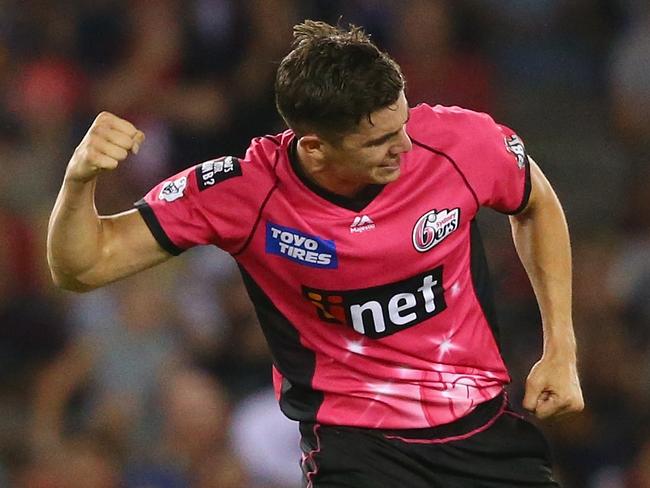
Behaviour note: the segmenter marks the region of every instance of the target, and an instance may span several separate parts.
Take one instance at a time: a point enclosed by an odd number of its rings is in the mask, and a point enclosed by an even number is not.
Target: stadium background
[[[566,488],[650,488],[650,196],[650,12],[646,0],[329,0],[105,0],[85,1],[3,0],[0,9],[0,487],[102,487],[293,488],[299,479],[296,428],[280,416],[269,388],[269,356],[232,261],[214,249],[194,249],[161,268],[83,296],[54,289],[46,270],[44,241],[48,217],[69,156],[96,114],[107,109],[132,121],[148,135],[141,152],[99,182],[98,207],[102,214],[126,209],[157,181],[184,167],[220,155],[239,155],[253,136],[283,129],[274,110],[272,84],[276,64],[289,49],[291,25],[304,18],[358,23],[400,62],[408,79],[410,102],[449,103],[492,113],[497,120],[516,129],[557,190],[564,205],[572,232],[575,268],[575,320],[586,409],[581,416],[545,424]],[[504,354],[513,374],[512,397],[518,402],[526,373],[540,353],[540,325],[532,291],[515,256],[505,217],[483,212],[480,220],[488,249],[504,337]]]

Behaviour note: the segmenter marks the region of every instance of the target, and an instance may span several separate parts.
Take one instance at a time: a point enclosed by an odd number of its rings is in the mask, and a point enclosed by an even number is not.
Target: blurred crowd
[[[409,103],[458,105],[488,113],[517,131],[556,189],[566,211],[573,237],[575,324],[586,409],[582,415],[544,424],[565,488],[650,488],[650,177],[650,4],[643,0],[105,0],[0,0],[0,488],[294,488],[300,486],[297,425],[281,416],[271,389],[270,356],[232,259],[215,248],[192,249],[162,267],[84,295],[62,292],[51,284],[45,260],[46,223],[70,155],[97,113],[105,109],[132,121],[148,137],[140,152],[98,183],[97,208],[105,214],[128,209],[155,183],[180,169],[222,155],[241,155],[252,136],[284,130],[272,104],[275,66],[289,49],[292,25],[306,18],[361,25],[400,62],[407,78]],[[504,356],[512,371],[511,399],[519,403],[527,371],[542,352],[540,320],[532,292],[512,245],[506,218],[484,210],[480,216],[498,304]]]

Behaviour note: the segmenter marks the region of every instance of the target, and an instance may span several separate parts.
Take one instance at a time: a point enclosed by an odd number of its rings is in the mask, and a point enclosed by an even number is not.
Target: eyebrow
[[[379,137],[366,142],[363,145],[363,147],[368,147],[382,144],[390,139],[396,135],[402,130],[402,126],[397,130],[393,132],[385,134]],[[406,120],[403,125],[406,125],[410,119],[410,112],[409,110]]]

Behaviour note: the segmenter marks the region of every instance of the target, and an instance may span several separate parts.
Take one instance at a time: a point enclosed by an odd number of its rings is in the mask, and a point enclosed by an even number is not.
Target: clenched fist
[[[88,182],[97,176],[100,172],[115,169],[121,161],[127,158],[129,150],[136,155],[145,137],[143,132],[139,130],[131,123],[108,112],[101,112],[94,121],[79,145],[75,150],[66,170],[66,181]]]
[[[541,419],[582,411],[584,407],[584,401],[576,366],[575,358],[568,358],[560,356],[544,355],[542,359],[534,365],[527,379],[525,395],[523,402],[524,407]]]

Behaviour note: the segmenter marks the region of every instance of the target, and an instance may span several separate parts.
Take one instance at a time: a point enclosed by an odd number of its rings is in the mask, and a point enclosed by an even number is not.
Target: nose
[[[391,155],[395,156],[402,153],[410,151],[412,148],[412,144],[411,140],[406,131],[405,126],[401,131],[399,135],[399,139],[397,143],[391,149]]]

